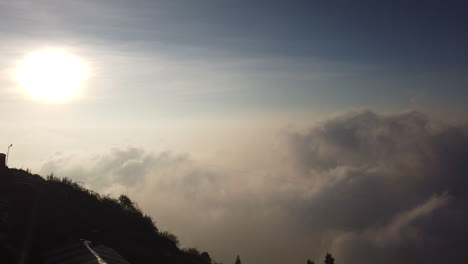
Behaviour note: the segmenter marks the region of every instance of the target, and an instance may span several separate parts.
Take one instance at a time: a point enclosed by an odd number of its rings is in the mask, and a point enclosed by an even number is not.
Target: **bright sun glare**
[[[58,50],[42,50],[28,54],[20,63],[14,74],[15,79],[27,94],[33,98],[39,100],[53,102],[63,101],[74,98],[88,77],[89,73],[88,65],[81,59],[69,53]]]

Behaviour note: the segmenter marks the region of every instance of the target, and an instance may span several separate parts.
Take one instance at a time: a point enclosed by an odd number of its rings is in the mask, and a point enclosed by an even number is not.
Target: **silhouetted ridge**
[[[60,178],[50,174],[45,179],[38,175],[34,175],[24,170],[0,168],[0,258],[7,263],[18,263],[19,259],[24,259],[26,263],[43,263],[45,253],[56,247],[84,239],[90,240],[97,244],[107,245],[115,250],[132,264],[145,263],[184,263],[203,264],[212,262],[208,253],[199,251],[195,249],[179,249],[177,237],[171,233],[159,231],[151,217],[143,213],[136,203],[131,200],[128,196],[122,195],[117,199],[108,196],[104,196],[87,189],[67,178]]]

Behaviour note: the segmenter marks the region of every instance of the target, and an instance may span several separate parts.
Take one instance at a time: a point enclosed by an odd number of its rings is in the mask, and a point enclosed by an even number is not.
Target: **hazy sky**
[[[183,245],[208,251],[214,259],[230,264],[238,253],[245,263],[304,263],[309,257],[320,263],[327,250],[335,254],[338,263],[440,263],[439,259],[467,260],[468,255],[460,248],[466,244],[468,215],[461,208],[466,207],[467,192],[461,190],[459,182],[466,183],[467,136],[468,64],[468,5],[463,1],[290,1],[231,0],[75,1],[66,0],[0,1],[0,98],[1,142],[5,147],[12,143],[10,166],[28,168],[38,173],[72,177],[95,190],[115,195],[126,193],[137,200],[155,219],[158,226],[179,235]],[[77,98],[59,103],[35,101],[26,96],[12,79],[11,73],[26,54],[43,49],[67,50],[90,65],[90,75]]]

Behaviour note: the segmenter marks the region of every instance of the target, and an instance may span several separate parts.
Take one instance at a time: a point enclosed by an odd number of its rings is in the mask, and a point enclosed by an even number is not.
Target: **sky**
[[[304,263],[308,258],[321,263],[326,252],[332,252],[338,263],[435,263],[467,260],[468,254],[462,249],[468,235],[466,210],[468,193],[465,189],[468,152],[467,102],[468,98],[468,16],[468,5],[463,1],[318,1],[208,0],[96,1],[78,0],[0,1],[0,119],[3,123],[0,136],[5,151],[11,143],[9,166],[29,169],[42,175],[53,173],[71,178],[94,190],[111,195],[127,194],[154,218],[158,227],[176,234],[184,247],[195,247],[208,252],[217,262],[232,263],[239,254],[244,263]],[[76,98],[53,103],[31,99],[11,75],[28,53],[45,49],[65,51],[79,58],[89,66],[89,75]]]

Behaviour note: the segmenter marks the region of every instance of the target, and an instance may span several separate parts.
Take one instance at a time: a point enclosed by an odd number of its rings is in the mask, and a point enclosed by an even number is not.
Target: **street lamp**
[[[10,148],[14,145],[12,144],[11,143],[8,147],[6,158],[6,165],[8,165],[8,160]]]

